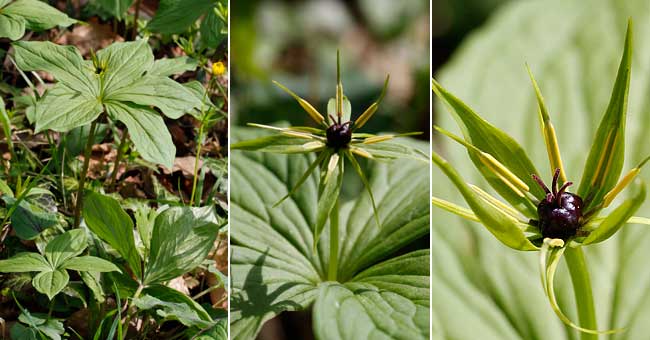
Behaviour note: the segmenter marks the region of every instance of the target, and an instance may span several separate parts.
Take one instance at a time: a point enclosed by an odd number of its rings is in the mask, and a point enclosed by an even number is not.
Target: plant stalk
[[[597,329],[597,323],[590,277],[582,248],[578,247],[575,248],[567,247],[564,256],[570,274],[575,296],[580,326],[589,329]],[[598,335],[580,332],[580,340],[598,340]]]
[[[112,170],[110,182],[108,187],[112,190],[115,186],[120,163],[125,152],[126,145],[128,140],[127,132],[123,130],[123,134],[120,143],[118,147],[118,152],[116,157],[115,164]]]
[[[97,124],[97,119],[92,122],[84,152],[84,161],[81,174],[81,177],[78,182],[78,187],[76,201],[75,205],[74,220],[73,228],[78,228],[80,223],[80,218],[81,212],[83,205],[83,193],[88,170],[89,166],[90,157],[92,149],[92,145],[94,144],[94,137]]]
[[[338,263],[339,233],[339,202],[338,197],[330,214],[330,247],[328,274],[328,281],[337,281]]]
[[[190,202],[189,206],[193,206],[195,201],[198,178],[199,164],[201,157],[201,151],[202,147],[203,137],[205,122],[202,120],[200,124],[199,133],[197,137],[197,144],[195,160],[194,167],[193,181]],[[200,192],[199,197],[196,201],[197,201],[197,206],[201,205],[200,204],[202,194]]]

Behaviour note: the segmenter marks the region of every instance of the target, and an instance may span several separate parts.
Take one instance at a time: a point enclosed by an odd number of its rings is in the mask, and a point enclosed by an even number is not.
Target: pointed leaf
[[[138,41],[120,42],[116,42],[101,50],[97,53],[97,57],[100,64],[104,69],[103,87],[105,96],[109,96],[115,91],[141,78],[153,66],[154,58],[151,48],[146,40],[136,40]]]
[[[58,222],[57,213],[49,210],[44,206],[30,199],[21,199],[11,215],[11,224],[17,236],[24,240],[33,240],[45,229],[55,226]],[[7,195],[2,197],[10,209],[19,201]]]
[[[124,18],[127,11],[131,6],[134,0],[97,0],[97,2],[103,9],[107,11],[118,19]]]
[[[137,278],[141,278],[142,273],[141,268],[141,261],[136,249],[133,233],[133,223],[130,217],[121,207],[118,201],[108,196],[89,191],[84,196],[83,216],[87,227],[102,240],[107,243],[117,251],[126,261]]]
[[[26,23],[25,28],[34,31],[43,31],[55,27],[55,26],[66,27],[76,23],[76,20],[70,18],[65,14],[53,7],[42,1],[36,0],[16,0],[1,10],[3,14],[22,17]]]
[[[453,167],[449,163],[434,152],[431,157],[433,161],[453,183],[464,198],[472,210],[481,221],[484,226],[500,241],[504,244],[516,250],[537,250],[538,248],[527,239],[522,229],[520,229],[516,221],[507,214],[499,210],[480,199],[474,192],[464,181]]]
[[[47,243],[44,252],[46,258],[53,268],[59,268],[64,262],[73,257],[75,257],[82,253],[87,247],[85,230],[79,229],[73,229],[59,235]]]
[[[360,178],[370,198],[372,205],[373,212],[377,225],[377,227],[381,228],[381,224],[379,220],[378,214],[374,197],[371,190],[370,185],[364,173],[359,164],[354,156],[350,150],[346,150],[345,155],[352,165],[356,172]]]
[[[175,278],[196,267],[203,261],[212,248],[219,229],[214,216],[214,207],[208,206],[201,208],[179,207],[172,207],[165,210],[156,217],[151,240],[151,247],[148,261],[146,265],[144,277],[144,285],[159,283]]]
[[[47,130],[51,130],[61,132],[66,132],[78,127],[89,124],[96,119],[103,111],[101,103],[95,98],[75,91],[61,84],[57,84],[53,88],[49,89],[36,105],[34,121],[36,125],[35,133]]]
[[[33,278],[32,283],[35,289],[41,293],[46,294],[51,301],[69,282],[69,276],[67,272],[63,269],[58,269],[53,271],[48,271],[42,272],[38,274]]]
[[[180,56],[182,57],[170,58],[164,58],[155,60],[152,66],[147,74],[153,76],[158,76],[165,77],[182,73],[195,70],[198,66],[198,62],[194,59],[186,56]]]
[[[107,94],[107,100],[118,101],[129,101],[139,105],[154,106],[158,108],[167,116],[173,119],[177,119],[194,108],[200,108],[202,104],[190,90],[173,80],[166,77],[146,75],[131,83]]]
[[[429,163],[428,155],[420,150],[408,146],[402,143],[385,141],[376,143],[371,144],[357,143],[352,144],[356,147],[368,152],[373,158],[390,160],[401,159],[411,159]]]
[[[634,214],[639,208],[644,201],[646,195],[645,186],[643,183],[639,183],[636,192],[630,199],[626,200],[613,211],[600,223],[596,229],[592,231],[586,239],[581,243],[584,245],[598,243],[606,240],[616,233]]]
[[[125,124],[136,149],[145,160],[165,166],[171,170],[175,154],[175,147],[162,117],[155,111],[147,107],[129,103],[117,102],[110,102],[105,104],[106,110],[109,116],[113,119],[121,121]]]
[[[609,104],[595,135],[589,155],[586,161],[578,193],[585,201],[585,208],[590,208],[600,204],[605,194],[615,186],[621,173],[624,161],[625,147],[625,130],[632,57],[632,24],[630,20],[628,27],[622,56]]]
[[[24,252],[23,253],[19,253],[8,259],[0,260],[0,272],[18,272],[47,271],[52,269],[52,268],[44,257],[41,254]]]
[[[162,0],[154,17],[147,25],[147,29],[153,32],[167,34],[182,33],[202,15],[204,14],[214,6],[214,1],[210,0]]]
[[[528,157],[524,149],[511,137],[485,120],[459,99],[454,96],[433,80],[433,89],[439,99],[446,104],[461,129],[465,139],[480,150],[491,155],[527,184],[532,194],[539,199],[544,198],[544,192],[531,177],[532,174],[539,174]],[[503,188],[501,180],[494,175],[484,164],[470,154],[471,159],[486,180],[501,196],[521,211],[528,211],[527,215],[534,216],[537,212],[531,209],[528,199],[517,194],[510,190]]]
[[[25,31],[25,22],[23,18],[15,16],[5,14],[0,12],[0,38],[8,38],[11,40],[18,40],[24,35]]]
[[[16,63],[21,70],[26,71],[44,71],[50,73],[57,80],[73,90],[95,98],[99,95],[99,78],[90,67],[87,66],[79,52],[74,46],[63,46],[54,44],[50,42],[30,41],[17,41],[12,44],[15,50],[15,55]]]
[[[121,270],[115,265],[113,263],[98,257],[92,256],[81,256],[67,259],[61,266],[61,268],[66,269],[79,271],[100,272],[109,272],[114,271],[121,272]]]

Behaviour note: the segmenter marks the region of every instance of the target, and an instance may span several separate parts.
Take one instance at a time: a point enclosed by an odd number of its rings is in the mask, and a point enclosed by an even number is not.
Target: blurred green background
[[[394,131],[398,132],[415,131],[426,132],[418,138],[427,140],[430,123],[429,84],[429,0],[400,1],[386,0],[362,0],[345,2],[328,0],[300,1],[274,1],[238,1],[231,4],[231,51],[232,55],[231,104],[231,118],[234,125],[243,125],[248,122],[267,123],[285,121],[298,125],[314,124],[295,101],[272,84],[271,80],[278,81],[309,101],[323,114],[328,99],[334,96],[336,81],[336,50],[341,50],[342,79],[345,93],[351,100],[354,119],[379,96],[386,74],[391,76],[388,92],[385,100],[376,114],[364,128],[364,132]]]

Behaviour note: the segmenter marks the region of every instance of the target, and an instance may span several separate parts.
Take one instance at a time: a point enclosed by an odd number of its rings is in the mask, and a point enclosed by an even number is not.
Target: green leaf
[[[214,8],[212,10],[208,10],[208,13],[203,20],[200,27],[200,35],[201,42],[204,47],[211,48],[217,48],[221,42],[227,38],[227,34],[223,34],[222,30],[225,24],[222,19],[218,17]]]
[[[147,29],[153,32],[168,34],[181,33],[188,29],[190,25],[194,23],[198,18],[209,10],[214,7],[215,2],[211,0],[161,0],[159,7],[154,17],[147,25]]]
[[[160,283],[175,278],[196,267],[204,260],[212,247],[218,233],[219,227],[216,223],[213,207],[209,206],[202,208],[180,207],[171,207],[159,214],[156,218],[152,234],[149,258],[145,269],[144,284]]]
[[[167,116],[173,119],[177,119],[194,108],[201,106],[201,101],[197,99],[190,90],[178,83],[166,77],[146,75],[142,77],[126,86],[120,88],[111,92],[107,96],[107,100],[116,101],[129,101],[140,105],[153,106],[157,107]]]
[[[18,237],[24,240],[33,240],[44,230],[56,225],[58,222],[58,218],[55,212],[50,211],[36,201],[29,199],[22,199],[11,215],[11,224]],[[3,194],[2,198],[7,204],[9,208],[13,207],[18,200]]]
[[[0,260],[0,272],[20,272],[45,271],[52,270],[52,268],[47,261],[42,255],[36,253],[32,253],[22,252],[24,253],[19,253],[8,259]]]
[[[585,208],[593,207],[601,203],[604,195],[616,185],[623,167],[625,155],[625,129],[632,60],[632,24],[629,20],[623,53],[609,104],[599,126],[586,162],[579,188],[578,194],[585,199]]]
[[[316,252],[313,251],[313,230],[318,199],[318,176],[313,174],[306,179],[299,189],[282,204],[271,208],[281,194],[290,191],[315,159],[315,154],[291,155],[236,151],[231,155],[231,247],[232,251],[231,262],[232,287],[231,304],[231,339],[253,339],[266,321],[284,311],[309,310],[319,295],[319,287],[327,278],[329,239],[328,226],[324,229]],[[398,164],[371,162],[368,171],[368,180],[373,191],[383,229],[377,229],[369,196],[364,194],[345,198],[341,201],[339,230],[340,240],[338,280],[346,285],[364,270],[381,262],[429,232],[429,191],[428,186],[429,164],[406,160]],[[253,139],[265,133],[257,129],[232,129],[233,141]],[[428,267],[428,256],[422,256],[419,271],[426,271]],[[412,142],[421,150],[428,150],[428,143]],[[377,270],[377,281],[385,280]],[[430,314],[428,309],[417,315]],[[391,284],[386,276],[386,286]],[[367,278],[376,275],[368,273]],[[366,279],[359,275],[359,281]]]
[[[141,278],[142,274],[141,265],[141,261],[137,252],[133,232],[133,223],[130,217],[121,207],[118,201],[108,196],[88,191],[84,196],[83,218],[88,228],[102,240],[107,243],[117,251],[126,261],[137,278]]]
[[[25,22],[23,18],[10,15],[0,12],[0,38],[8,38],[11,40],[17,40],[21,38],[24,34],[25,30]]]
[[[41,31],[49,29],[56,26],[65,27],[69,26],[77,22],[55,8],[42,1],[34,0],[17,0],[2,9],[2,13],[6,15],[11,15],[15,17],[22,17],[25,21],[25,28],[34,31]]]
[[[97,0],[97,3],[105,10],[115,17],[119,19],[123,19],[128,10],[131,6],[134,0]]]
[[[439,99],[446,104],[463,133],[465,140],[482,151],[491,155],[506,167],[528,186],[532,194],[539,199],[544,198],[544,192],[530,176],[538,173],[533,164],[528,157],[524,149],[511,137],[503,131],[497,128],[476,113],[468,106],[433,80],[433,89]],[[528,217],[535,217],[537,213],[534,205],[531,204],[529,198],[519,195],[506,185],[502,181],[491,169],[470,153],[469,154],[474,164],[488,182],[500,195]]]
[[[147,310],[151,309],[155,310],[155,314],[165,320],[176,320],[188,327],[196,326],[202,328],[210,327],[212,323],[212,319],[203,307],[190,298],[179,292],[171,288],[160,285],[156,285],[147,288],[143,291],[144,295],[139,298],[134,300],[134,304],[141,310]]]
[[[79,271],[102,272],[121,271],[117,266],[110,262],[101,258],[93,256],[80,256],[66,260],[60,267],[64,269],[74,270]]]
[[[195,59],[185,56],[173,58],[165,58],[159,59],[154,61],[153,65],[147,74],[154,76],[158,76],[165,77],[178,74],[182,74],[188,71],[194,71],[198,67],[198,63]]]
[[[99,93],[99,78],[94,73],[92,69],[86,65],[78,50],[73,46],[63,46],[54,44],[50,42],[29,41],[17,41],[12,44],[15,50],[15,56],[16,62],[19,68],[24,71],[44,71],[53,75],[57,80],[73,90],[96,98]]]
[[[35,332],[34,336],[38,335],[38,331],[50,338],[48,339],[60,340],[65,331],[62,321],[53,318],[49,318],[47,314],[37,313],[30,313],[24,309],[17,319],[21,322],[30,326],[30,329],[34,330]],[[42,336],[34,337],[38,340],[43,340]],[[12,335],[12,339],[19,339],[21,337],[15,338]],[[30,337],[32,335],[28,333]]]
[[[339,195],[343,180],[343,169],[344,159],[338,153],[334,153],[323,162],[319,187],[319,197],[316,210],[316,223],[314,227],[314,237],[313,244],[315,249],[322,232],[329,219],[332,210],[339,199]]]
[[[105,95],[109,96],[115,91],[139,79],[153,66],[154,58],[151,48],[146,40],[139,40],[135,41],[114,43],[96,53],[100,65],[104,66],[104,73],[103,86]]]
[[[53,268],[60,268],[62,264],[68,260],[81,254],[87,246],[85,230],[80,229],[73,229],[59,235],[47,243],[44,252],[46,258]]]
[[[175,155],[175,147],[162,117],[153,110],[147,107],[129,103],[115,102],[110,102],[105,105],[108,115],[113,119],[121,121],[125,124],[129,132],[131,138],[137,150],[145,160],[165,166],[171,170]]]
[[[642,183],[638,185],[637,192],[629,199],[625,201],[609,214],[607,216],[588,236],[582,243],[584,245],[598,243],[606,240],[616,233],[634,214],[645,200],[646,194],[645,187]]]
[[[66,132],[73,129],[90,123],[96,119],[103,111],[101,103],[95,98],[75,91],[61,84],[57,84],[52,88],[46,91],[45,95],[37,102],[34,119],[36,126],[35,131],[36,133],[47,130],[51,130],[61,132]]]
[[[472,210],[481,221],[484,226],[500,241],[507,246],[517,250],[537,250],[538,248],[527,239],[523,231],[512,217],[481,199],[465,182],[454,168],[449,163],[434,152],[431,157],[433,161],[453,183],[464,198]]]
[[[41,272],[34,277],[32,281],[33,286],[37,291],[46,295],[51,300],[68,284],[69,280],[69,276],[67,272],[63,269],[59,269],[52,271],[47,271]]]
[[[23,325],[19,323],[15,323],[12,327],[10,331],[10,335],[12,340],[44,340],[38,336],[40,335],[37,330]]]
[[[314,306],[314,330],[319,339],[367,339],[374,338],[429,339],[429,250],[421,250],[392,259],[374,266],[365,271],[346,284],[326,283],[319,286],[319,293]]]

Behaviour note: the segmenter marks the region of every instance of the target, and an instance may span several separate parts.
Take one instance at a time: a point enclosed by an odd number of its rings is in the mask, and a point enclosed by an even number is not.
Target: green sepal
[[[531,174],[539,174],[523,148],[508,134],[492,125],[481,117],[462,101],[450,93],[434,80],[432,80],[432,87],[439,99],[443,101],[458,124],[466,141],[480,150],[491,155],[501,163],[526,184],[534,196],[540,200],[545,197],[544,190],[532,179]],[[477,168],[492,187],[506,200],[521,211],[528,210],[527,216],[534,216],[537,212],[530,206],[528,198],[520,196],[507,187],[504,187],[502,181],[478,159],[470,153],[470,158]]]
[[[590,152],[586,162],[578,191],[578,195],[582,197],[585,202],[585,210],[596,206],[601,203],[605,194],[615,186],[623,169],[625,146],[625,127],[632,58],[632,22],[630,20],[628,24],[623,53],[609,104],[594,138]]]
[[[432,156],[433,161],[453,183],[463,196],[470,207],[486,228],[500,241],[508,247],[518,250],[526,251],[539,250],[525,235],[523,230],[518,226],[517,222],[506,213],[495,208],[487,202],[482,201],[468,185],[464,181],[453,167],[445,160],[433,151]]]
[[[606,240],[615,234],[634,214],[637,211],[644,201],[646,196],[645,185],[639,181],[637,185],[638,188],[633,196],[625,201],[614,210],[599,224],[597,228],[592,231],[582,243],[584,245],[599,243]]]

